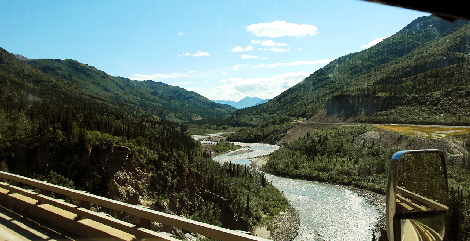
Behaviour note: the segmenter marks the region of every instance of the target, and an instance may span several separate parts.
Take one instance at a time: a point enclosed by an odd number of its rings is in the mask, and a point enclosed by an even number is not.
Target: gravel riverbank
[[[289,206],[286,211],[282,212],[275,218],[268,223],[260,226],[256,227],[253,233],[258,236],[276,241],[288,241],[292,240],[297,236],[300,223],[297,211],[293,207]]]

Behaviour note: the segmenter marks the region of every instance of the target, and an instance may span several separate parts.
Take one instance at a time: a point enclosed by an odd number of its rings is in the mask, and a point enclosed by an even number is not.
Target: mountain
[[[227,105],[217,104],[194,92],[178,87],[152,81],[135,81],[125,78],[111,76],[104,72],[92,67],[74,60],[46,59],[29,60],[23,57],[18,58],[19,55],[13,55],[0,48],[0,64],[0,77],[5,88],[16,88],[7,92],[16,93],[21,92],[35,100],[43,100],[69,102],[77,100],[85,105],[99,106],[114,110],[125,109],[141,114],[148,113],[164,119],[178,122],[208,118],[233,112],[235,108]]]
[[[334,60],[299,83],[265,104],[237,111],[232,116],[240,120],[249,120],[257,116],[269,118],[276,116],[285,116],[309,118],[313,116],[319,117],[323,115],[354,121],[402,123],[470,124],[470,81],[469,77],[470,63],[470,21],[458,21],[450,23],[433,16],[417,18],[400,31],[372,47],[357,53],[352,53]],[[261,123],[267,120],[257,120]]]
[[[237,109],[241,109],[249,107],[254,106],[265,103],[270,100],[268,99],[263,99],[256,97],[246,97],[239,101],[218,100],[214,100],[214,102],[222,104],[226,104],[234,107]]]

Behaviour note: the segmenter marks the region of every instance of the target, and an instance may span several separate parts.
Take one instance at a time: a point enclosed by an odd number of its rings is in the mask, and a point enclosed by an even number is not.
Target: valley
[[[69,59],[29,59],[0,48],[0,170],[7,171],[114,199],[232,229],[253,232],[260,229],[279,240],[291,239],[298,224],[289,226],[290,231],[282,230],[274,220],[295,217],[292,207],[299,212],[299,239],[331,239],[338,235],[360,239],[370,238],[381,217],[380,209],[357,194],[363,191],[372,192],[379,196],[384,194],[390,158],[396,151],[407,149],[440,149],[447,153],[451,205],[449,213],[449,240],[468,240],[470,236],[470,128],[470,34],[470,24],[465,21],[448,22],[432,16],[418,18],[398,32],[372,47],[337,58],[268,102],[238,110],[226,104],[215,103],[193,91],[151,80],[138,81],[112,76],[92,66]],[[329,233],[333,222],[341,222],[341,215],[329,218],[316,210],[333,210],[337,213],[345,213],[350,204],[364,220],[358,223],[352,221],[360,218],[352,214],[336,231],[344,234]],[[184,239],[190,233],[155,223],[155,229]],[[204,141],[198,142],[190,135],[226,132],[223,137],[215,135]],[[351,225],[367,228],[344,233]],[[128,221],[132,218],[119,213],[110,214]],[[262,172],[251,166],[253,160],[261,165]],[[314,210],[299,211],[307,206],[312,206]],[[315,223],[313,227],[305,228],[305,223]],[[314,199],[321,199],[320,203],[310,202]],[[98,211],[107,211],[97,206]],[[323,221],[312,220],[318,217]]]

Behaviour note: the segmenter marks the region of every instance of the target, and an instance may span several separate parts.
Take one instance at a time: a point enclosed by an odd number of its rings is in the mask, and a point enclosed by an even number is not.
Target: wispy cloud
[[[181,36],[187,35],[182,32],[180,32],[176,35]]]
[[[334,59],[324,59],[322,60],[304,61],[295,61],[287,63],[282,63],[266,64],[262,64],[253,66],[253,68],[272,68],[282,66],[296,66],[303,65],[322,64],[326,64],[332,61]]]
[[[272,40],[263,40],[265,41],[257,40],[252,40],[251,43],[254,44],[260,44],[262,46],[290,46],[286,43],[278,43]]]
[[[302,24],[288,23],[284,21],[275,21],[268,23],[262,23],[252,24],[246,27],[246,30],[256,36],[261,37],[266,37],[273,38],[287,36],[300,38],[301,37],[310,36],[318,34],[318,29],[316,26],[307,24]]]
[[[383,37],[377,38],[367,44],[361,46],[361,48],[369,48],[379,43],[390,36],[386,37]]]
[[[286,48],[282,48],[273,47],[269,48],[262,49],[266,51],[279,52],[290,52],[290,48],[284,49]]]
[[[254,49],[253,46],[248,46],[244,48],[240,46],[238,46],[234,48],[230,51],[235,52],[246,52],[250,51]]]
[[[268,57],[264,57],[249,55],[241,55],[241,58],[244,59],[268,59]]]
[[[205,52],[198,50],[200,51],[195,52],[197,53],[192,54],[188,52],[183,54],[177,56],[191,56],[198,57],[205,56],[209,56],[211,55],[207,52]]]
[[[286,43],[278,43],[272,40],[251,40],[251,43],[254,44],[258,44],[266,48],[259,48],[258,50],[263,51],[282,52],[289,52],[290,50],[290,48],[279,48],[281,47],[285,47],[290,45]],[[243,49],[239,46],[237,46],[237,50],[241,50]],[[253,50],[253,48],[252,46],[248,46],[252,48],[249,50]],[[266,47],[270,47],[272,48],[268,48]],[[235,49],[231,50],[234,51],[234,50]]]

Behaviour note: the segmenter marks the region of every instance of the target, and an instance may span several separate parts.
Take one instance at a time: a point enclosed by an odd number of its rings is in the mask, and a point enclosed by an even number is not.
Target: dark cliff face
[[[404,100],[400,97],[389,97],[367,96],[358,96],[344,95],[340,95],[329,99],[325,107],[328,116],[337,116],[344,120],[354,119],[360,117],[367,117],[372,115],[377,112],[392,109],[400,105]]]

